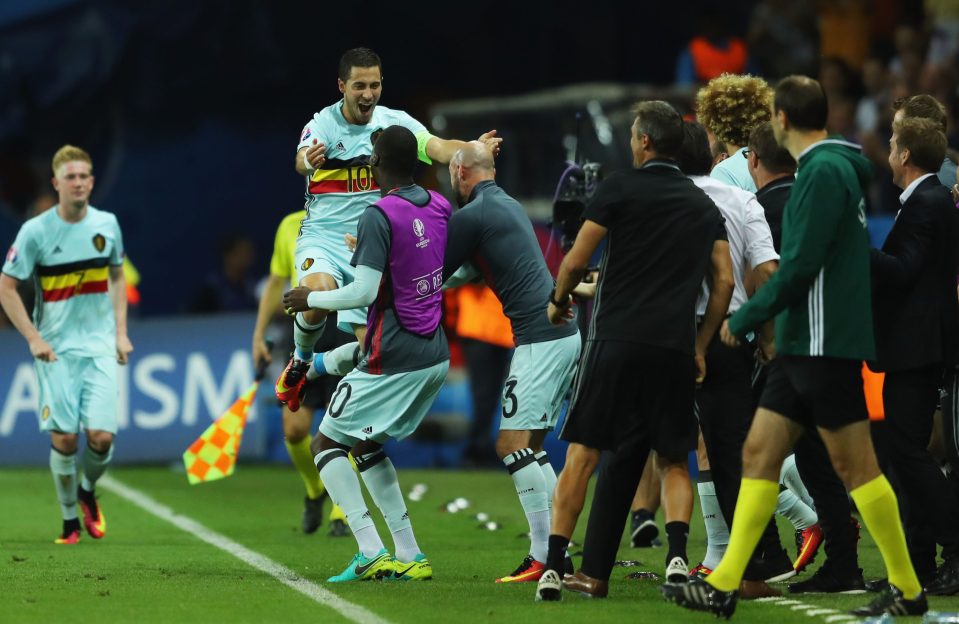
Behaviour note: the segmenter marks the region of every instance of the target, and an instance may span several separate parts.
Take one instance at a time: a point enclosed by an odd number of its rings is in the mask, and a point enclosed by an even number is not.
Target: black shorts
[[[665,458],[678,461],[686,459],[688,452],[696,448],[698,431],[694,413],[695,385],[695,364],[692,356],[675,350],[622,341],[590,341],[586,343],[574,386],[574,392],[570,410],[560,435],[562,439],[599,450],[614,450],[625,442],[645,438],[652,449]]]
[[[821,427],[831,431],[853,423],[868,420],[860,361],[840,358],[780,355],[769,365],[768,375],[758,407],[778,413],[808,428]]]

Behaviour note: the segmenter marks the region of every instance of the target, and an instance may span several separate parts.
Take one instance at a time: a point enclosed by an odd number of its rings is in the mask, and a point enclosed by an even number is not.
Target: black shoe
[[[659,530],[654,518],[642,519],[637,511],[632,516],[632,522],[631,545],[634,548],[649,548],[654,546],[654,543],[659,534]]]
[[[959,559],[953,558],[943,563],[933,580],[924,586],[925,593],[929,595],[952,595],[959,592]]]
[[[340,519],[331,520],[330,529],[328,535],[332,537],[346,537],[350,535],[350,530],[346,522]]]
[[[824,565],[811,577],[802,581],[789,584],[788,591],[793,594],[808,593],[833,593],[856,594],[866,593],[866,589],[861,568],[855,574],[845,575],[833,574],[828,570],[828,566]]]
[[[778,552],[768,553],[764,553],[763,557],[757,565],[757,573],[761,574],[761,579],[768,583],[782,582],[796,575],[797,573],[785,549],[779,548]]]
[[[886,578],[874,579],[876,580],[865,581],[864,585],[866,590],[871,593],[878,593],[886,591],[889,587],[888,579]]]
[[[856,616],[877,616],[887,613],[894,616],[922,615],[928,611],[928,605],[925,592],[921,592],[919,596],[913,600],[906,599],[900,590],[893,585],[889,585],[888,589],[879,594],[870,604],[849,612]]]
[[[729,619],[735,611],[738,595],[737,591],[724,592],[714,588],[704,580],[697,578],[691,578],[688,582],[675,584],[671,583],[664,584],[659,588],[665,599],[687,609],[710,612],[717,617],[722,617]]]
[[[314,534],[322,523],[324,503],[328,496],[325,492],[318,497],[314,499],[307,497],[304,500],[304,509],[302,519],[302,529],[305,534]]]

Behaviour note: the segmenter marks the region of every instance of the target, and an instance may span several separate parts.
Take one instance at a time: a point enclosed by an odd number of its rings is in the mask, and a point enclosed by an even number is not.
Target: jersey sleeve
[[[746,252],[744,256],[752,267],[756,267],[766,262],[780,259],[775,249],[771,231],[765,217],[765,212],[755,196],[751,196],[746,202],[745,225]]]
[[[321,130],[315,116],[303,128],[296,150],[297,152],[304,147],[312,145],[314,139],[319,143],[325,143],[324,139],[321,135]]]
[[[118,221],[114,215],[113,220],[115,242],[111,253],[109,263],[113,266],[123,266],[125,255],[125,249],[121,229]]]
[[[429,141],[433,136],[422,123],[418,121],[408,114],[402,111],[395,111],[396,117],[393,121],[397,125],[407,128],[413,133],[417,141],[418,155],[418,159],[426,164],[432,164],[432,161],[427,154],[427,145]]]
[[[593,197],[589,202],[582,217],[607,228],[613,226],[617,220],[622,202],[622,195],[619,190],[618,177],[612,175],[598,185]]]
[[[390,227],[386,217],[376,206],[368,206],[358,221],[357,240],[357,246],[351,264],[355,266],[366,266],[384,273],[389,263],[390,241]]]
[[[33,273],[38,258],[39,244],[35,237],[34,228],[25,224],[20,230],[13,244],[8,251],[2,269],[3,273],[22,281],[28,279]]]
[[[465,263],[472,257],[481,238],[482,226],[479,207],[457,210],[449,220],[447,238],[447,243],[444,260],[444,280],[449,278]]]

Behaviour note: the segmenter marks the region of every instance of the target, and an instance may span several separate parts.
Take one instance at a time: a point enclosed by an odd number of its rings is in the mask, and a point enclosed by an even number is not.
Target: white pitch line
[[[299,576],[292,570],[263,555],[248,548],[206,527],[193,519],[177,513],[171,508],[159,502],[140,491],[124,484],[108,476],[98,479],[97,485],[123,498],[147,512],[173,525],[183,531],[235,557],[315,601],[336,611],[348,619],[358,624],[390,624],[386,620],[363,607],[350,602],[312,582]]]
[[[766,597],[748,601],[750,602],[763,603],[790,608],[791,611],[804,612],[807,616],[814,617],[823,617],[824,621],[830,624],[859,619],[851,614],[844,614],[835,609],[821,607],[800,601],[779,596],[774,597]]]

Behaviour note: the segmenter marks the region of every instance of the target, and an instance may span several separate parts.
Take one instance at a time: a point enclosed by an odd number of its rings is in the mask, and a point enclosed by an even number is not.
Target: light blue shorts
[[[552,430],[556,426],[564,400],[571,386],[577,369],[581,348],[580,333],[560,339],[517,346],[513,355],[502,398],[501,430]]]
[[[60,354],[55,362],[35,361],[35,369],[38,377],[40,396],[39,424],[41,431],[57,431],[65,433],[78,433],[80,429],[105,431],[116,434],[117,430],[117,407],[119,390],[117,381],[118,365],[115,357],[80,357]]]
[[[338,287],[342,287],[354,281],[354,268],[350,263],[354,252],[347,250],[345,241],[341,240],[337,242],[329,238],[313,236],[303,236],[297,240],[295,255],[298,279],[301,283],[305,276],[317,273],[324,273],[332,276]],[[367,326],[367,307],[348,310],[337,311],[337,328],[352,335],[354,325]]]
[[[330,401],[329,407],[318,430],[329,438],[341,444],[352,446],[362,440],[370,440],[381,444],[390,439],[400,440],[410,435],[416,430],[431,407],[445,380],[449,365],[448,359],[427,368],[400,373],[374,375],[354,369],[340,381]]]

